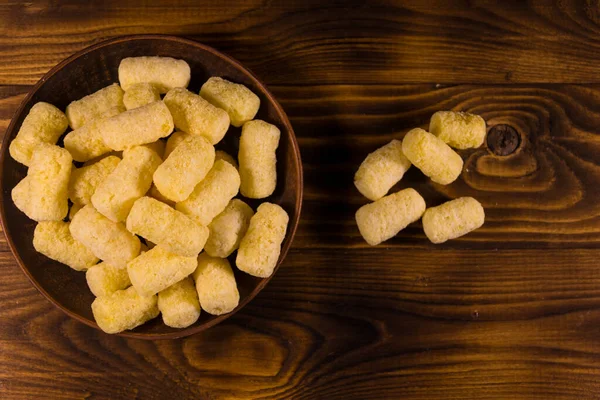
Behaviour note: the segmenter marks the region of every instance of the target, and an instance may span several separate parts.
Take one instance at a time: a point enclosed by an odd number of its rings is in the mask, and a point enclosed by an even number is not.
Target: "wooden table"
[[[286,110],[298,136],[304,162],[305,192],[303,215],[294,246],[275,278],[249,306],[222,324],[202,334],[175,341],[146,342],[104,335],[65,316],[38,294],[15,263],[3,239],[0,245],[0,399],[135,398],[143,399],[234,398],[345,399],[389,398],[420,399],[591,399],[600,397],[600,92],[600,5],[594,1],[475,1],[333,2],[329,6],[320,0],[212,2],[154,1],[142,8],[114,0],[78,5],[65,1],[1,2],[0,14],[0,131],[5,130],[15,109],[33,84],[52,66],[79,49],[111,37],[137,33],[165,33],[193,38],[236,57],[265,81]],[[471,195],[483,202],[487,217],[484,227],[465,237],[439,246],[428,243],[418,222],[384,244],[373,248],[363,242],[354,223],[354,211],[367,201],[353,188],[353,174],[366,154],[417,125],[426,128],[431,114],[444,108],[480,113],[491,127],[508,124],[520,140],[517,149],[507,149],[506,130],[501,132],[499,157],[486,147],[462,152],[466,167],[460,179],[449,186],[434,185],[413,168],[398,187],[417,188],[430,206],[458,196]]]

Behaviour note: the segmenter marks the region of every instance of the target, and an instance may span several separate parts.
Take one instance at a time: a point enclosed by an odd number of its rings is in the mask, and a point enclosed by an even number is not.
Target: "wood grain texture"
[[[427,129],[430,117],[435,111],[450,109],[473,112],[483,116],[489,126],[507,124],[515,128],[523,140],[516,152],[506,157],[494,156],[485,145],[478,149],[459,151],[466,163],[460,178],[449,186],[438,185],[428,180],[413,166],[396,188],[414,187],[421,193],[429,206],[435,206],[448,199],[463,196],[475,196],[486,209],[486,225],[475,233],[444,245],[445,247],[510,248],[549,247],[596,247],[600,238],[600,209],[597,202],[600,188],[600,170],[597,155],[600,150],[600,136],[596,133],[600,122],[598,103],[600,96],[600,85],[443,86],[439,85],[405,85],[383,87],[363,86],[325,86],[302,88],[275,87],[274,91],[290,115],[302,149],[306,181],[305,210],[296,247],[336,246],[368,247],[359,234],[353,218],[356,209],[367,202],[352,185],[353,175],[365,155],[395,138],[400,139],[409,130],[417,126]],[[389,248],[438,248],[426,240],[419,224],[384,244]]]
[[[36,398],[327,399],[403,398],[410,399],[600,399],[600,274],[599,168],[600,84],[597,73],[600,6],[595,2],[412,1],[400,2],[238,2],[195,5],[177,2],[136,7],[120,2],[83,5],[67,2],[3,3],[0,7],[0,55],[12,62],[0,65],[0,132],[4,131],[16,107],[36,80],[59,60],[88,45],[116,35],[154,32],[187,35],[235,56],[263,79],[288,113],[303,153],[305,194],[302,218],[292,249],[274,279],[247,307],[224,323],[192,337],[171,341],[146,342],[105,335],[60,313],[37,292],[14,263],[2,236],[0,245],[0,399]],[[366,154],[417,125],[425,128],[432,113],[443,108],[479,112],[491,125],[509,124],[521,135],[522,145],[510,156],[495,157],[485,148],[461,152],[467,167],[458,181],[447,187],[431,184],[413,167],[397,187],[415,186],[430,206],[460,195],[473,195],[483,203],[487,216],[484,228],[438,247],[428,243],[418,222],[377,248],[364,244],[353,221],[354,211],[367,201],[354,190],[352,176]]]
[[[16,397],[44,393],[53,398],[81,398],[85,395],[102,398],[134,397],[147,399],[164,398],[165,392],[180,398],[335,398],[394,398],[400,394],[413,399],[460,398],[497,399],[517,393],[523,398],[596,398],[600,393],[597,383],[599,348],[597,341],[600,319],[600,279],[596,273],[597,251],[588,249],[569,253],[558,250],[500,250],[491,258],[488,251],[440,250],[430,254],[405,252],[402,261],[377,249],[342,254],[318,249],[307,257],[304,250],[293,251],[271,283],[259,297],[231,319],[206,332],[175,341],[144,342],[104,335],[65,316],[39,296],[16,268],[7,270],[3,285],[11,289],[1,292],[3,328],[0,333],[3,393]],[[49,381],[54,370],[61,373]],[[556,265],[570,265],[562,270]]]
[[[424,82],[460,83],[545,82],[599,82],[596,66],[600,60],[600,11],[596,0],[538,1],[533,2],[474,0],[348,1],[324,1],[247,0],[223,4],[219,2],[167,1],[147,2],[142,9],[134,3],[114,0],[82,2],[45,0],[32,2],[9,1],[0,5],[0,57],[9,61],[0,71],[0,84],[33,84],[50,68],[76,51],[110,37],[138,33],[163,33],[190,37],[230,54],[265,79],[267,84],[411,83]]]

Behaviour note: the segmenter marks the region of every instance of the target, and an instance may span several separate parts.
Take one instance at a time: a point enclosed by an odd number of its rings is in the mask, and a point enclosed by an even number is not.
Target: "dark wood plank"
[[[434,184],[413,167],[397,188],[414,187],[424,196],[429,206],[460,196],[473,196],[481,201],[486,211],[486,223],[483,228],[467,236],[445,244],[444,248],[487,248],[566,247],[570,248],[597,247],[600,242],[600,168],[597,155],[600,150],[600,135],[596,132],[600,122],[600,85],[465,85],[449,86],[429,85],[369,86],[353,85],[305,87],[274,86],[273,91],[289,115],[300,143],[305,173],[305,191],[303,216],[294,246],[298,248],[339,247],[369,248],[358,233],[354,219],[355,210],[367,202],[353,186],[353,174],[366,154],[416,126],[427,128],[430,115],[437,110],[454,109],[480,113],[489,125],[510,124],[522,136],[522,143],[515,153],[506,157],[493,156],[485,145],[475,150],[461,151],[466,166],[460,179],[448,186]],[[438,247],[428,243],[418,222],[383,245],[387,248],[416,248],[428,250]],[[4,110],[0,116],[0,126],[6,126],[26,87],[0,89],[0,104]]]
[[[133,3],[112,0],[87,2],[60,1],[28,2],[13,1],[0,4],[0,25],[4,28],[0,40],[0,57],[8,61],[0,70],[0,84],[33,84],[50,68],[76,51],[110,37],[141,33],[162,33],[192,37],[236,57],[270,84],[395,83],[439,82],[443,83],[562,82],[599,82],[597,67],[599,61],[600,13],[595,3],[572,0],[557,2],[538,0],[533,2],[459,1],[339,1],[269,1],[249,0],[236,2],[199,4],[191,1],[153,1],[140,8]]]
[[[301,145],[305,175],[305,193],[304,212],[296,246],[339,246],[368,247],[359,236],[353,217],[357,207],[368,202],[355,189],[352,182],[354,173],[366,154],[417,126],[427,128],[430,116],[437,110],[453,109],[478,113],[485,118],[489,126],[508,123],[521,135],[521,145],[514,154],[504,157],[495,156],[484,146],[476,150],[460,151],[466,164],[461,177],[450,186],[435,185],[413,167],[397,187],[414,187],[423,195],[429,206],[460,196],[473,196],[482,202],[486,211],[486,224],[482,229],[461,239],[445,244],[445,247],[470,247],[494,249],[500,247],[596,247],[600,238],[600,212],[597,201],[600,185],[600,170],[597,155],[600,148],[600,137],[596,128],[600,125],[600,85],[489,85],[475,86],[407,85],[380,87],[352,85],[348,86],[290,87],[275,87],[274,91],[290,116]],[[387,248],[394,247],[431,249],[435,247],[425,240],[420,225],[416,224],[385,244]]]
[[[596,377],[600,370],[600,350],[597,340],[600,317],[600,278],[596,272],[597,250],[500,250],[490,258],[487,251],[445,249],[433,252],[387,252],[380,249],[333,252],[326,250],[294,250],[269,286],[249,306],[223,324],[195,336],[175,341],[144,342],[104,335],[61,314],[38,295],[4,253],[0,260],[3,277],[0,293],[2,327],[0,331],[0,391],[4,398],[38,397],[41,393],[54,398],[116,397],[161,398],[167,393],[178,398],[245,398],[253,399],[296,398],[398,398],[465,398],[492,399],[505,398],[518,389],[519,398],[591,399],[600,396]]]

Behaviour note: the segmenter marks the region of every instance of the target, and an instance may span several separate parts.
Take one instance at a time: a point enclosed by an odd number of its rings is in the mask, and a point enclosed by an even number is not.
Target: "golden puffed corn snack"
[[[37,146],[33,153],[27,176],[14,187],[11,194],[15,206],[33,220],[38,221],[56,221],[64,219],[68,212],[68,187],[72,166],[72,159],[68,151],[57,146],[43,143]]]
[[[260,106],[260,98],[244,85],[231,82],[219,77],[211,77],[202,86],[200,92],[201,96],[215,106],[224,110],[228,113],[232,125],[236,127],[241,127],[244,123],[253,119],[258,111]]]
[[[83,163],[82,167],[87,167],[92,165],[98,162],[107,157],[113,156],[122,159],[123,155],[123,151],[111,151],[95,158],[89,160]]]
[[[176,88],[169,91],[163,100],[172,114],[175,126],[180,130],[192,135],[197,135],[206,137],[213,145],[219,142],[224,136],[228,130],[230,121],[227,112],[214,106],[199,96],[183,88]]]
[[[131,85],[124,94],[123,98],[123,102],[127,110],[129,110],[140,107],[153,102],[160,100],[160,95],[159,91],[156,86],[146,82],[142,82]]]
[[[66,115],[68,119],[70,127],[74,130],[79,128],[99,118],[103,117],[106,112],[112,108],[116,108],[121,112],[125,111],[123,91],[119,85],[115,83],[94,93],[72,102],[66,107]]]
[[[133,259],[127,264],[127,268],[132,284],[141,295],[153,295],[180,281],[192,273],[197,268],[197,258],[180,256],[167,251],[159,245]]]
[[[169,156],[176,147],[188,137],[192,135],[190,135],[184,132],[176,130],[176,131],[171,134],[167,140],[164,156],[165,160]]]
[[[153,151],[163,160],[166,142],[162,140],[158,140],[156,141],[151,143],[140,145],[140,146],[144,147]],[[130,148],[129,148],[123,151],[123,153],[130,151],[136,147]]]
[[[132,329],[158,316],[159,312],[157,304],[157,296],[153,295],[149,296],[142,296],[137,293],[134,287],[130,287],[124,290],[119,290],[108,295],[99,297],[94,300],[92,304],[92,311],[96,322],[103,331],[110,334],[118,333],[128,329]]]
[[[101,120],[96,125],[96,129],[100,131],[100,134],[104,144],[113,150],[124,150],[131,147],[154,142],[169,135],[173,130],[173,118],[166,105],[161,101],[154,102],[122,113],[113,117]]]
[[[43,102],[39,102],[33,105],[33,106],[24,120],[15,138],[11,143],[9,147],[9,152],[12,158],[29,167],[33,151],[40,143],[55,144],[59,138],[65,131],[68,125],[67,117],[56,107],[48,103]]]
[[[196,290],[198,294],[201,308],[208,313],[214,315],[219,315],[231,312],[239,303],[239,293],[237,287],[236,280],[228,260],[224,258],[216,258],[208,256],[205,252],[198,256],[198,266],[193,274],[196,284]]]
[[[422,222],[425,233],[431,242],[436,244],[445,242],[448,240],[460,237],[482,226],[485,219],[484,209],[478,201],[471,197],[461,197],[436,207],[428,208],[424,213]]]
[[[193,136],[184,132],[176,131],[169,138],[166,145],[164,158],[166,159],[178,145],[184,141],[188,137]],[[214,162],[221,159],[231,164],[237,169],[238,165],[235,159],[229,154],[222,150],[216,150],[215,155]]]
[[[202,251],[209,234],[208,228],[200,225],[182,213],[159,201],[150,197],[142,197],[135,202],[127,219],[126,226],[129,231],[159,245],[169,252],[186,257],[195,257]]]
[[[182,87],[184,88],[188,86],[191,75],[191,71],[189,65],[184,60],[176,59],[169,57],[145,56],[143,57],[131,57],[122,59],[118,69],[119,80],[124,90],[128,91],[132,85],[140,83],[150,83],[155,86],[161,94],[166,93],[173,88]]]
[[[172,201],[163,196],[153,183],[148,194],[149,196],[174,208],[176,203]]]
[[[232,199],[223,212],[213,219],[208,228],[210,232],[206,243],[204,247],[206,253],[211,256],[225,258],[232,254],[238,248],[242,238],[245,234],[248,228],[250,220],[254,213],[251,207],[239,199]]]
[[[148,245],[143,242],[141,242],[140,250],[140,254],[144,253],[148,251],[150,249]]]
[[[137,146],[123,153],[123,159],[111,173],[104,180],[98,187],[91,198],[91,202],[98,211],[114,222],[124,221],[129,213],[135,201],[146,194],[152,183],[152,176],[162,161],[158,155],[154,151],[142,146]]]
[[[79,271],[84,271],[96,264],[99,261],[97,257],[81,243],[74,239],[69,230],[69,223],[61,221],[45,221],[37,224],[34,231],[33,244],[35,249],[49,258],[67,265],[73,269]]]
[[[102,262],[89,268],[86,273],[86,281],[91,292],[97,297],[106,296],[119,290],[125,289],[131,285],[131,283],[126,267],[115,267],[105,262]]]
[[[289,219],[288,214],[278,205],[266,202],[258,207],[257,211],[251,219],[246,233],[242,239],[237,253],[236,264],[239,269],[251,275],[264,278],[269,277],[273,272],[279,258],[282,243],[284,239]]]
[[[419,169],[434,182],[444,185],[450,184],[458,178],[462,170],[463,162],[460,156],[445,143],[440,139],[428,132],[420,128],[416,128],[407,133],[402,142],[402,149],[406,157]]]
[[[82,162],[86,162],[101,156],[112,151],[110,148],[103,143],[101,131],[97,129],[103,119],[109,118],[117,115],[122,112],[119,108],[113,107],[105,112],[103,116],[67,134],[64,139],[64,146],[72,156],[75,161]]]
[[[158,293],[158,307],[162,315],[163,322],[168,326],[175,328],[185,328],[193,324],[198,320],[201,310],[197,293],[192,278],[188,277],[174,284]]]
[[[92,205],[87,205],[76,213],[69,227],[71,233],[74,238],[85,245],[89,249],[100,259],[116,267],[123,268],[126,266],[127,262],[135,258],[140,253],[140,240],[134,235],[128,231],[122,223],[115,223],[96,211]]]
[[[206,226],[219,214],[223,211],[229,202],[238,192],[240,184],[240,177],[238,171],[230,164],[222,160],[218,160],[214,165],[203,180],[195,187],[193,191],[187,199],[181,202],[176,203],[176,209],[191,217],[200,224]]]
[[[198,183],[204,179],[214,164],[215,152],[214,148],[208,140],[201,136],[189,136],[173,150],[169,156],[156,170],[153,177],[154,183],[161,194],[167,198],[175,202],[182,201],[188,198]]]
[[[355,217],[360,233],[368,244],[374,246],[379,244],[395,236],[403,229],[411,223],[417,221],[423,214],[426,207],[424,199],[413,188],[409,188],[384,197],[372,203],[362,206],[356,213]]]
[[[83,207],[82,205],[72,204],[69,210],[68,218],[71,222],[72,221],[77,212],[81,210]]]
[[[369,154],[361,164],[354,178],[354,183],[358,190],[362,194],[370,200],[374,201],[386,195],[395,184],[400,181],[404,174],[410,167],[411,163],[402,151],[402,142],[398,140],[392,140],[391,142]]]
[[[240,190],[243,196],[250,198],[259,199],[270,196],[275,190],[277,180],[276,165],[276,150],[278,146],[280,138],[280,131],[276,126],[260,120],[255,120],[244,123],[240,140],[238,159],[241,182]]]
[[[218,160],[222,160],[227,162],[233,166],[237,169],[238,169],[238,165],[234,158],[230,155],[224,151],[220,150],[216,150],[215,153],[215,162]]]
[[[94,193],[98,185],[103,182],[108,175],[115,169],[121,160],[115,156],[109,156],[89,166],[80,168],[73,168],[69,184],[69,199],[75,204],[81,206],[89,204]]]
[[[476,148],[482,145],[486,135],[486,124],[484,119],[478,115],[462,112],[440,111],[433,114],[430,121],[429,130],[430,132],[452,147],[459,149]]]

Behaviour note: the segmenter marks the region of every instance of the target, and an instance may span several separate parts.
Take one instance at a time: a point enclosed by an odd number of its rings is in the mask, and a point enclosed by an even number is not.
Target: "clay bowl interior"
[[[203,82],[211,76],[219,76],[232,81],[244,84],[261,98],[261,106],[257,118],[275,124],[281,131],[281,139],[277,154],[278,181],[275,194],[264,200],[279,204],[289,213],[290,221],[277,267],[282,261],[291,245],[299,219],[302,196],[302,169],[298,146],[291,126],[282,108],[259,80],[239,63],[213,49],[192,41],[180,38],[156,35],[145,35],[113,39],[90,47],[77,53],[59,64],[46,74],[35,86],[17,110],[5,135],[0,156],[2,199],[0,215],[8,243],[19,265],[39,291],[55,305],[72,317],[90,326],[98,328],[94,321],[90,306],[94,297],[87,287],[85,273],[75,271],[36,252],[32,246],[33,233],[36,223],[30,220],[15,207],[11,199],[11,190],[26,174],[27,168],[14,160],[8,154],[8,144],[15,137],[22,122],[32,106],[39,101],[49,102],[64,111],[67,105],[72,101],[94,92],[118,80],[118,66],[121,59],[126,57],[159,55],[183,59],[191,66],[192,78],[188,88],[197,94]],[[131,331],[122,332],[121,336],[149,339],[178,338],[202,331],[224,320],[240,309],[261,291],[270,278],[259,279],[240,272],[234,267],[235,253],[230,258],[240,294],[240,303],[232,313],[216,317],[204,312],[195,324],[185,329],[176,329],[166,326],[159,317]],[[225,139],[215,147],[236,156],[240,133],[240,128],[230,127]],[[260,202],[240,197],[255,209]]]

